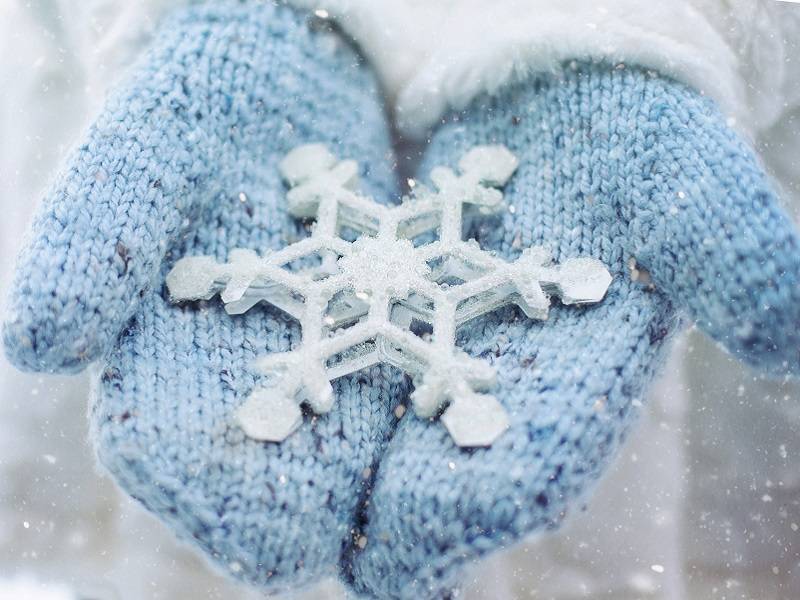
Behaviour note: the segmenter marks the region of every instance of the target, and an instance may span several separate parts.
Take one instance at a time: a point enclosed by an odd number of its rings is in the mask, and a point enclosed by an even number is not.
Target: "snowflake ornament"
[[[339,162],[323,145],[311,144],[294,149],[280,164],[281,173],[291,189],[287,194],[288,210],[293,217],[317,219],[310,237],[260,257],[251,250],[233,249],[225,265],[205,256],[183,258],[176,263],[166,281],[172,301],[207,300],[219,293],[229,315],[243,314],[263,300],[300,321],[303,342],[292,351],[264,356],[257,361],[254,369],[270,378],[266,386],[256,389],[237,411],[238,422],[249,437],[264,441],[281,442],[302,423],[301,402],[319,414],[331,410],[335,398],[330,381],[378,363],[388,363],[410,374],[416,386],[411,398],[417,416],[433,417],[446,405],[441,420],[459,447],[488,446],[509,426],[508,415],[497,399],[487,393],[494,383],[494,368],[457,348],[455,341],[458,326],[507,304],[516,304],[532,319],[547,319],[551,294],[559,297],[564,304],[594,303],[603,299],[612,278],[605,266],[594,258],[573,258],[558,266],[550,265],[548,252],[542,247],[527,248],[515,262],[508,262],[481,249],[475,240],[462,240],[465,217],[494,214],[504,208],[501,188],[515,172],[518,160],[503,146],[480,146],[466,153],[459,162],[460,174],[440,166],[430,173],[435,190],[418,186],[413,197],[396,206],[384,206],[358,194],[357,163],[347,160]]]

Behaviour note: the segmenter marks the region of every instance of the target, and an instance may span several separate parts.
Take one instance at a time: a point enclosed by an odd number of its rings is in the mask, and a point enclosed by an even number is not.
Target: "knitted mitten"
[[[7,355],[20,368],[45,371],[77,371],[93,360],[102,359],[91,416],[94,439],[101,461],[131,494],[235,576],[274,589],[335,573],[343,547],[350,541],[354,513],[364,495],[362,472],[375,461],[384,432],[395,420],[388,402],[396,385],[388,369],[371,369],[371,384],[360,373],[336,382],[337,402],[332,412],[307,421],[282,445],[247,439],[231,416],[256,385],[251,362],[267,352],[286,350],[299,339],[299,327],[281,312],[269,307],[231,318],[217,301],[180,307],[168,302],[164,276],[179,257],[208,254],[223,262],[232,248],[277,249],[308,234],[287,212],[277,163],[293,148],[308,141],[326,143],[337,155],[370,163],[361,176],[364,189],[379,199],[394,196],[391,148],[376,84],[353,51],[328,33],[312,31],[297,12],[271,2],[231,1],[185,9],[167,24],[146,60],[136,69],[127,87],[115,96],[61,174],[34,225],[32,240],[21,257],[3,333]]]
[[[453,584],[459,567],[531,533],[554,527],[567,513],[580,508],[580,498],[607,465],[639,410],[646,387],[665,352],[666,341],[678,326],[677,314],[684,314],[735,355],[773,372],[800,371],[800,240],[750,149],[731,131],[714,105],[693,90],[644,70],[575,63],[558,75],[545,76],[503,90],[498,96],[477,98],[467,110],[454,115],[435,132],[422,163],[423,174],[436,165],[454,165],[466,150],[477,144],[505,143],[520,160],[520,167],[506,188],[509,210],[498,225],[482,225],[476,232],[481,244],[511,258],[532,244],[549,246],[556,261],[579,256],[597,256],[615,276],[604,302],[586,307],[555,306],[546,322],[532,322],[512,306],[464,326],[459,337],[465,350],[494,364],[500,381],[493,392],[510,413],[511,428],[488,448],[467,450],[456,447],[445,429],[413,417],[403,418],[381,461],[367,512],[366,548],[353,556],[350,572],[355,588],[380,597],[419,598],[437,595]]]

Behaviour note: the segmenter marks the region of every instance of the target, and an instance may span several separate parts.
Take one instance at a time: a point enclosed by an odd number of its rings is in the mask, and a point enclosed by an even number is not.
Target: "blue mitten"
[[[395,196],[389,135],[375,82],[354,52],[328,33],[311,31],[299,14],[279,4],[231,0],[183,10],[167,24],[149,55],[109,105],[61,174],[35,223],[31,241],[21,257],[3,333],[7,356],[22,369],[75,372],[94,360],[102,360],[91,417],[99,457],[123,487],[187,539],[192,539],[231,574],[274,590],[336,573],[342,549],[350,542],[354,514],[365,493],[362,473],[374,463],[394,418],[390,402],[403,378],[387,369],[373,369],[374,385],[362,373],[341,379],[336,385],[338,400],[332,412],[309,420],[284,444],[265,444],[246,438],[231,415],[256,385],[251,363],[258,355],[287,349],[300,338],[296,323],[269,306],[232,319],[217,301],[180,307],[169,303],[163,283],[172,264],[182,256],[209,254],[224,262],[232,248],[277,249],[308,234],[287,212],[277,163],[292,149],[307,142],[325,142],[338,156],[368,160],[370,170],[360,173],[365,189],[379,199]]]
[[[511,428],[488,448],[467,450],[456,447],[445,429],[409,415],[401,421],[381,461],[366,515],[366,548],[353,556],[349,572],[356,589],[379,597],[418,598],[438,595],[453,585],[459,567],[527,535],[556,526],[568,512],[578,509],[581,497],[606,466],[638,412],[646,388],[665,353],[666,343],[683,313],[736,356],[775,373],[800,371],[800,240],[754,156],[711,102],[680,84],[636,68],[615,69],[601,64],[573,64],[558,75],[542,76],[477,100],[437,129],[423,158],[422,174],[435,165],[454,165],[466,150],[478,144],[505,143],[521,162],[505,192],[511,208],[501,223],[476,230],[481,244],[510,259],[532,244],[548,246],[557,262],[579,256],[595,256],[608,266],[615,277],[604,302],[586,307],[555,306],[546,322],[532,322],[512,306],[465,325],[459,333],[463,349],[494,364],[500,381],[493,392],[510,413]]]

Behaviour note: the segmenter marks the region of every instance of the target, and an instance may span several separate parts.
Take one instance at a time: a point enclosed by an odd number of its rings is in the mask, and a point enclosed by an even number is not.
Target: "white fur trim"
[[[450,108],[461,108],[482,91],[494,92],[506,84],[537,72],[554,71],[566,60],[595,58],[644,66],[674,77],[711,96],[746,130],[750,124],[760,127],[776,119],[783,107],[782,90],[787,79],[798,80],[800,76],[786,73],[786,41],[800,35],[800,19],[788,24],[780,12],[788,9],[780,3],[764,0],[674,0],[668,3],[636,0],[607,0],[601,3],[584,0],[394,0],[288,0],[298,6],[328,12],[354,38],[377,69],[396,110],[397,122],[406,134],[420,136]],[[766,86],[761,99],[755,98],[747,83],[750,78],[762,79]],[[776,31],[785,38],[776,40]]]

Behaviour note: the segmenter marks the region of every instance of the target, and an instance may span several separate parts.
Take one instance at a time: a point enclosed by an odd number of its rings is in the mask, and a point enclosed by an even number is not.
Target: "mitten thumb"
[[[745,142],[725,124],[723,117],[710,102],[688,90],[672,84],[673,92],[650,104],[649,127],[641,132],[639,153],[646,157],[645,180],[634,186],[635,193],[650,196],[641,202],[651,209],[640,213],[633,226],[636,242],[634,270],[643,267],[651,272],[655,284],[666,291],[705,332],[743,360],[775,374],[800,373],[800,238],[789,216],[780,206],[769,179]]]
[[[133,314],[146,290],[154,285],[162,260],[173,241],[186,229],[199,209],[219,192],[219,176],[225,167],[219,159],[221,146],[236,124],[236,99],[247,96],[235,88],[244,85],[253,66],[247,62],[263,28],[249,4],[230,3],[184,10],[168,21],[146,59],[136,67],[128,84],[108,102],[106,109],[70,158],[45,199],[20,257],[7,304],[2,338],[9,361],[24,370],[75,372],[105,353]]]

